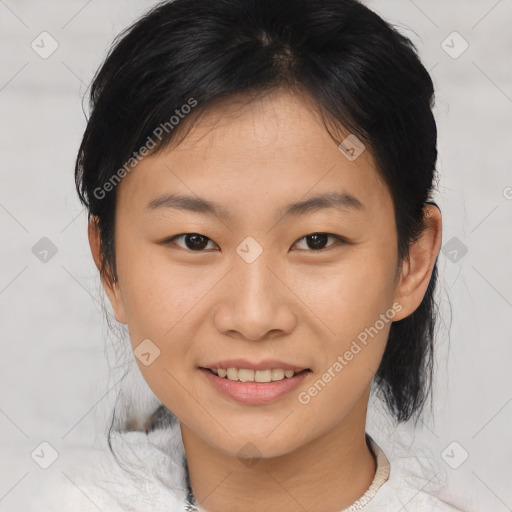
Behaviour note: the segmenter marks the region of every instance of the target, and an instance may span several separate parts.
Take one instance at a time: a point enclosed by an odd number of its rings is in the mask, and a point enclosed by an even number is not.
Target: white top
[[[111,443],[121,465],[117,464],[106,443],[101,449],[73,448],[63,453],[54,465],[47,470],[36,494],[26,508],[26,512],[99,512],[187,512],[196,508],[187,506],[187,480],[184,464],[184,449],[178,420],[171,426],[146,433],[142,431],[112,432]],[[377,470],[370,488],[353,504],[340,512],[353,512],[360,509],[366,512],[394,512],[400,510],[411,512],[465,512],[460,508],[443,500],[443,487],[438,479],[439,469],[422,461],[417,456],[403,457],[389,460],[373,440],[369,437],[371,447],[377,459]]]

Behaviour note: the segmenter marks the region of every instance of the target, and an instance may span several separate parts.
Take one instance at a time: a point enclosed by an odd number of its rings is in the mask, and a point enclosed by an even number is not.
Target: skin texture
[[[387,323],[308,404],[299,403],[298,394],[306,390],[349,349],[353,340],[395,305],[394,321],[408,316],[418,307],[426,291],[441,242],[441,214],[436,207],[425,205],[429,223],[421,239],[411,246],[410,258],[402,263],[397,280],[397,236],[391,195],[378,175],[369,147],[353,162],[340,151],[312,107],[304,99],[281,90],[245,105],[232,99],[208,111],[181,143],[144,159],[117,187],[115,242],[118,282],[102,281],[119,322],[127,323],[133,349],[148,338],[160,349],[160,355],[147,367],[137,360],[141,372],[156,396],[179,417],[193,491],[200,505],[213,512],[241,510],[248,512],[265,510],[335,512],[355,501],[370,485],[376,469],[375,461],[365,442],[365,425],[370,386],[383,354],[391,322]],[[257,406],[238,403],[218,393],[197,368],[210,362],[239,357],[254,361],[271,358],[313,370],[297,389],[272,403]],[[299,216],[282,215],[286,204],[331,191],[347,191],[364,203],[363,211],[326,209]],[[233,215],[230,220],[167,208],[144,209],[149,202],[163,193],[181,193],[218,202]],[[256,260],[248,264],[235,250],[250,235],[264,250]],[[325,251],[319,251],[303,237],[316,233],[328,233],[347,238],[351,244],[338,243],[334,237],[324,238]],[[97,229],[91,220],[89,228],[90,245],[98,269],[102,260]],[[259,457],[250,468],[236,455],[249,442],[257,448]],[[184,236],[164,244],[167,238],[184,233],[198,233],[206,237],[201,253]]]

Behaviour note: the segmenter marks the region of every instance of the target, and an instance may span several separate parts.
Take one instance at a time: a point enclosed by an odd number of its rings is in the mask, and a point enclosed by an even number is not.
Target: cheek
[[[322,363],[317,370],[316,379],[296,397],[303,415],[304,429],[307,425],[318,430],[318,420],[326,428],[341,419],[359,403],[363,394],[367,392],[382,359],[395,311],[392,307],[392,273],[387,265],[372,260],[372,266],[360,265],[346,266],[331,275],[322,288],[312,286],[309,290],[309,304],[316,304],[312,308],[328,328],[330,333],[318,348],[318,353]]]
[[[303,286],[307,289],[308,295],[307,302],[328,328],[326,342],[320,348],[323,352],[320,382],[305,399],[313,398],[314,393],[321,391],[321,397],[312,399],[319,406],[328,404],[332,399],[336,403],[339,411],[350,407],[371,382],[382,359],[392,322],[397,312],[393,309],[395,260],[393,247],[387,248],[369,245],[327,273],[321,284],[310,275],[303,275]]]
[[[122,297],[130,330],[137,337],[163,339],[172,335],[181,320],[201,299],[206,292],[205,288],[207,283],[198,278],[193,267],[186,268],[170,264],[163,252],[147,246],[141,245],[128,239],[119,241],[119,247],[117,263],[122,292]],[[138,244],[137,250],[132,249]]]
[[[327,267],[323,271],[316,268],[302,270],[295,289],[300,290],[300,296],[307,308],[316,314],[325,324],[333,340],[345,340],[356,336],[363,329],[372,325],[391,307],[394,295],[394,285],[393,280],[395,260],[372,248],[368,247],[363,250],[355,251],[353,257],[347,258],[335,266]]]
[[[140,370],[143,377],[156,396],[179,417],[188,417],[194,408],[190,400],[191,393],[195,395],[190,378],[190,369],[195,356],[192,344],[188,342],[198,337],[196,332],[200,325],[196,320],[197,306],[212,286],[212,282],[198,278],[193,268],[185,269],[165,263],[161,258],[156,258],[150,250],[145,254],[141,251],[136,257],[124,260],[124,267],[119,269],[120,278],[123,282],[123,300],[127,317],[130,341]],[[151,360],[148,365],[137,354],[150,353]]]

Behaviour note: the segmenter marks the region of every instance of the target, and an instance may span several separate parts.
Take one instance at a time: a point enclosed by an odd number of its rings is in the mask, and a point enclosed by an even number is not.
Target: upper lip
[[[201,366],[202,368],[213,369],[223,368],[224,369],[230,368],[247,369],[259,370],[274,369],[294,370],[296,373],[308,368],[300,366],[286,363],[282,361],[268,359],[257,362],[251,362],[245,359],[231,359],[207,364]]]

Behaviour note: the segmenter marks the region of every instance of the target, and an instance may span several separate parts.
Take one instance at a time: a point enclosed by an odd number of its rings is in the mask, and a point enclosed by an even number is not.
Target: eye
[[[188,249],[193,251],[200,252],[207,246],[207,241],[211,241],[213,243],[209,238],[203,235],[196,233],[186,233],[184,234],[177,235],[167,240],[166,243],[170,243],[177,239],[184,238],[185,244],[184,249]]]
[[[342,237],[327,233],[314,233],[300,238],[294,245],[298,244],[303,240],[305,241],[308,248],[313,250],[311,252],[320,252],[324,250],[328,250],[331,246],[346,242]],[[197,233],[183,233],[185,234],[176,235],[168,239],[165,243],[176,243],[175,240],[183,239],[185,247],[179,246],[185,249],[197,252],[202,252],[208,246],[208,242],[211,242],[215,245],[213,241],[204,235]],[[339,243],[325,247],[327,241],[330,237]],[[308,250],[303,248],[299,250]]]
[[[312,233],[314,234],[307,235],[298,240],[296,244],[305,239],[307,246],[313,249],[313,252],[320,252],[324,250],[328,250],[332,245],[338,245],[345,242],[344,239],[339,236],[327,233]],[[326,248],[325,245],[329,237],[334,239],[339,243],[332,244]]]

